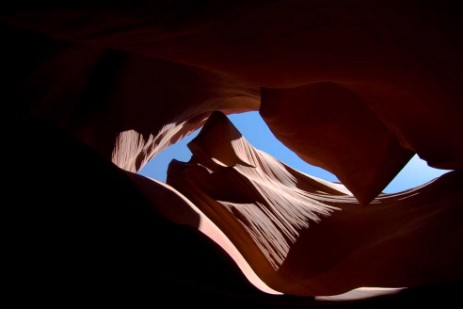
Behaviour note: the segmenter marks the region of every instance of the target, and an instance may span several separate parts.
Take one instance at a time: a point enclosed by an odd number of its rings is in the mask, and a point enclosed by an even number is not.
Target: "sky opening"
[[[309,175],[324,179],[330,181],[338,182],[338,179],[331,173],[325,170],[309,164],[299,158],[296,154],[281,143],[271,132],[257,111],[244,113],[229,115],[228,117],[246,139],[256,148],[266,152],[293,168]],[[425,162],[415,155],[389,185],[384,190],[385,193],[394,193],[398,192],[421,185],[447,172],[447,170],[440,170],[429,167]],[[180,161],[189,161],[191,153],[186,145],[198,134],[199,129],[192,134],[166,149],[149,161],[139,173],[148,177],[153,178],[162,182],[166,182],[166,174],[168,165],[172,159],[176,159]]]

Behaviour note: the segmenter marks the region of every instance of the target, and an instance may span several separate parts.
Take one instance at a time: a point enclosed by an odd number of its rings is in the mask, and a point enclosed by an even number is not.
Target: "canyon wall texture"
[[[67,8],[51,8],[47,1],[31,5],[20,1],[0,13],[1,57],[6,132],[7,196],[16,202],[8,209],[13,227],[9,243],[14,285],[26,292],[56,289],[67,295],[98,293],[98,286],[112,287],[111,297],[132,292],[147,297],[156,289],[160,298],[185,293],[196,302],[224,302],[303,306],[320,304],[311,300],[264,294],[255,288],[298,296],[333,295],[364,286],[435,288],[462,281],[463,246],[461,242],[463,143],[463,56],[461,10],[456,1],[423,2],[401,1],[379,4],[368,1],[285,1],[119,1],[111,7],[104,1],[77,1]],[[258,110],[274,134],[304,160],[333,172],[343,184],[329,183],[291,169],[269,155],[253,148],[227,120],[226,114]],[[189,145],[193,155],[190,162],[171,162],[166,185],[135,174],[159,152],[202,126],[202,131]],[[427,185],[392,195],[380,193],[415,153],[433,167],[453,170]],[[55,282],[46,288],[41,277]],[[397,299],[416,301],[413,295]],[[135,282],[132,290],[126,282]]]

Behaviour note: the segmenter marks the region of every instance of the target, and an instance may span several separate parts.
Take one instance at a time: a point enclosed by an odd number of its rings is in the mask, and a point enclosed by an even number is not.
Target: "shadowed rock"
[[[217,112],[212,114],[201,132],[189,145],[193,155],[189,163],[174,161],[169,166],[167,182],[184,194],[227,235],[259,276],[273,289],[286,293],[300,295],[330,295],[342,293],[361,286],[377,286],[390,287],[413,286],[439,281],[461,279],[463,269],[459,261],[463,256],[463,246],[458,240],[463,231],[459,222],[463,219],[462,202],[459,191],[463,183],[460,173],[452,173],[421,187],[396,194],[381,195],[366,208],[361,207],[353,197],[340,187],[297,172],[267,154],[253,148],[223,114]],[[445,245],[439,239],[447,239]]]
[[[446,295],[447,282],[461,282],[461,170],[463,166],[463,51],[460,1],[417,2],[409,0],[378,3],[371,1],[205,1],[117,1],[117,7],[109,8],[105,1],[96,1],[97,8],[90,8],[85,1],[74,1],[70,9],[48,8],[45,0],[38,7],[21,0],[11,4],[0,13],[4,118],[14,124],[5,130],[7,161],[13,170],[7,173],[7,193],[19,202],[5,208],[14,209],[12,236],[5,251],[13,254],[10,270],[22,269],[21,276],[12,276],[22,295],[58,288],[92,300],[90,291],[81,291],[75,277],[84,280],[97,290],[107,284],[118,297],[140,282],[156,278],[143,295],[151,300],[154,287],[160,290],[155,296],[178,304],[229,303],[270,306],[318,306],[307,298],[268,297],[247,285],[231,260],[223,254],[217,243],[237,262],[241,254],[257,274],[273,289],[299,295],[332,294],[363,285],[402,286],[431,285],[393,299],[423,304]],[[171,188],[132,174],[163,149],[203,125],[213,111],[233,113],[259,109],[276,135],[306,160],[333,170],[363,204],[372,203],[362,209],[343,185],[327,183],[292,170],[266,154],[255,150],[217,113],[198,139],[190,145],[195,155],[191,163],[172,163],[169,179],[187,198]],[[456,170],[425,186],[394,195],[377,195],[412,154],[416,153],[434,167]],[[207,221],[213,244],[195,230]],[[47,287],[40,278],[55,278]],[[315,121],[331,126],[328,131]],[[376,304],[391,305],[381,298]],[[65,164],[73,166],[67,174]],[[186,264],[184,256],[193,258]]]
[[[335,83],[314,83],[302,87],[287,89],[263,89],[260,113],[274,134],[286,145],[297,153],[301,158],[310,163],[321,167],[334,173],[338,178],[356,197],[362,204],[366,205],[380,193],[404,166],[414,153],[400,146],[399,141],[376,116],[356,93]]]

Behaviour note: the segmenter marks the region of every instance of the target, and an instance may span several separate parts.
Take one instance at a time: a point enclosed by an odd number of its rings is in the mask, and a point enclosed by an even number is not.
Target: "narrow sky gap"
[[[329,181],[338,182],[338,179],[331,173],[315,166],[310,165],[301,159],[293,152],[281,143],[271,132],[268,127],[260,116],[258,112],[249,112],[245,113],[229,115],[229,118],[241,133],[254,147],[270,154],[286,164],[306,174],[324,179]],[[447,172],[446,170],[440,170],[429,167],[425,162],[415,155],[390,184],[385,188],[384,192],[389,193],[399,192],[425,183]],[[174,158],[181,161],[187,161],[191,158],[191,153],[186,145],[198,134],[198,130],[180,141],[164,150],[150,161],[139,173],[146,176],[165,182],[167,167],[170,162]]]

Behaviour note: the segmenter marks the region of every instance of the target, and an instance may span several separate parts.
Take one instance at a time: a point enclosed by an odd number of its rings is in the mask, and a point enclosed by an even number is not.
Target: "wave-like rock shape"
[[[355,183],[348,185],[365,205],[389,178],[382,171],[393,174],[406,159],[403,148],[415,152],[431,166],[456,170],[421,188],[390,196],[380,195],[363,210],[344,187],[307,177],[252,149],[236,133],[236,142],[216,140],[200,143],[194,151],[201,164],[173,164],[170,181],[185,184],[177,187],[209,214],[235,245],[260,277],[277,290],[303,295],[338,293],[359,285],[410,286],[461,278],[461,199],[459,194],[463,164],[463,112],[462,108],[463,58],[461,8],[458,1],[441,1],[431,4],[408,0],[379,3],[363,0],[347,3],[343,1],[139,1],[136,7],[127,1],[118,1],[120,8],[109,8],[103,3],[96,9],[90,9],[84,1],[74,1],[72,9],[48,9],[44,0],[42,9],[30,8],[22,1],[7,4],[22,6],[2,11],[0,18],[3,88],[5,117],[27,130],[11,126],[6,134],[16,143],[5,143],[6,148],[13,146],[11,165],[26,174],[42,175],[55,174],[55,180],[37,179],[34,183],[23,178],[11,184],[23,193],[29,207],[18,218],[25,236],[47,234],[47,224],[61,232],[44,250],[39,236],[21,245],[26,257],[37,248],[43,248],[43,261],[50,261],[63,241],[75,240],[84,256],[92,256],[107,231],[115,232],[113,252],[118,252],[119,239],[132,229],[124,229],[129,219],[124,215],[142,202],[132,200],[138,193],[132,192],[120,200],[118,195],[130,186],[123,180],[111,192],[98,187],[123,172],[113,167],[101,168],[111,161],[127,171],[137,172],[147,161],[166,147],[202,125],[213,110],[229,113],[260,109],[262,92],[265,104],[275,104],[268,96],[292,97],[295,91],[308,89],[317,83],[327,83],[354,93],[364,105],[359,109],[347,109],[346,118],[356,119],[368,109],[377,119],[364,128],[387,138],[399,159],[387,158],[377,166],[379,175],[369,189]],[[192,248],[188,246],[192,229],[176,234],[177,227],[163,225],[143,211],[132,216],[131,227],[156,225],[156,232],[134,234],[126,244],[143,235],[140,247],[153,240],[162,240],[162,264],[170,265],[161,281],[192,271],[187,280],[173,280],[164,290],[175,295],[182,282],[198,283],[202,273],[187,267],[178,269],[174,264],[185,265],[179,256]],[[182,198],[160,186],[146,186],[139,180],[134,185],[146,189],[159,214],[175,222],[196,222],[195,215],[184,207]],[[93,160],[60,146],[68,137],[58,136],[45,147],[31,124],[31,118],[41,124],[50,123],[86,144],[105,160]],[[62,226],[34,205],[49,205],[50,199],[56,216],[73,217],[73,210],[86,206],[70,226]],[[302,156],[312,150],[292,144],[291,140],[303,140],[307,130],[297,126],[286,142]],[[292,123],[282,124],[267,117],[276,135],[293,130]],[[63,170],[67,158],[75,159],[79,180]],[[115,204],[121,206],[115,225],[105,218]],[[333,144],[345,145],[356,136],[347,130]],[[37,164],[29,164],[31,149],[43,155]],[[68,205],[56,197],[55,186],[68,196]],[[280,116],[291,115],[293,101],[282,107]],[[90,223],[93,228],[84,236],[74,232]],[[199,249],[195,264],[204,269],[206,264]],[[365,157],[351,149],[349,163]],[[201,179],[201,183],[186,178],[180,179],[181,171]],[[213,261],[217,256],[206,248],[203,255]],[[119,265],[130,274],[130,264],[121,259]],[[48,262],[51,271],[61,274],[61,267]],[[133,258],[142,270],[150,262]],[[331,168],[336,175],[345,171],[343,166]],[[91,221],[94,206],[101,220]],[[183,205],[178,214],[168,204]],[[308,93],[303,92],[297,101],[306,102]],[[31,217],[32,225],[24,224],[22,217]],[[206,148],[215,155],[200,154]],[[58,282],[71,283],[69,276]],[[34,146],[27,142],[35,136]],[[96,169],[102,178],[94,178]],[[352,177],[359,182],[367,179]],[[101,282],[111,282],[110,276]],[[177,242],[186,249],[175,247]]]
[[[207,116],[202,117],[203,105],[211,96],[219,102],[237,99],[227,104],[228,112],[259,109],[258,89],[294,88],[320,82],[336,83],[357,93],[365,103],[399,140],[402,146],[415,152],[432,166],[449,169],[463,169],[462,73],[463,69],[461,35],[461,7],[458,1],[444,1],[431,5],[410,0],[383,3],[361,0],[354,5],[338,1],[314,1],[287,0],[283,1],[226,1],[226,5],[219,1],[189,4],[166,1],[142,1],[136,8],[121,0],[119,8],[101,8],[93,10],[78,2],[70,9],[61,9],[33,11],[25,6],[13,11],[6,11],[0,18],[7,28],[5,42],[5,70],[9,76],[17,76],[18,68],[31,67],[40,71],[20,93],[12,93],[12,98],[40,91],[40,95],[30,98],[34,104],[50,93],[54,94],[55,104],[43,104],[39,109],[41,117],[63,120],[76,118],[72,128],[89,144],[110,156],[114,149],[115,139],[122,132],[133,130],[139,135],[129,134],[121,139],[122,145],[114,154],[116,162],[125,168],[137,170],[160,149],[148,145],[159,141],[158,133],[169,124],[183,124],[189,120],[179,116],[196,117],[190,129],[199,127]],[[34,37],[21,37],[19,32],[10,29],[28,29],[54,39],[55,45],[48,47]],[[89,60],[88,54],[116,51],[101,61]],[[77,47],[78,51],[52,66],[66,48]],[[88,104],[84,108],[72,109],[81,94]],[[172,142],[190,131],[186,128],[182,133],[172,136]],[[221,103],[212,103],[214,109],[223,110]],[[132,148],[128,154],[121,153],[127,144]],[[22,59],[17,63],[11,63],[12,58]],[[6,89],[18,89],[13,83]],[[64,40],[56,45],[56,39]],[[37,51],[31,56],[29,50]]]
[[[182,178],[199,183],[207,183],[212,176],[213,188],[204,187],[206,194],[210,195],[232,215],[242,220],[243,226],[250,235],[256,245],[275,270],[279,268],[287,255],[290,247],[298,238],[300,230],[309,226],[309,222],[318,222],[321,216],[329,215],[335,208],[323,204],[313,198],[295,185],[297,181],[295,176],[280,162],[266,153],[254,149],[225,118],[223,114],[217,112],[212,114],[199,135],[189,145],[194,154],[192,161],[194,171],[188,170]],[[335,188],[313,180],[313,187],[318,189],[321,194],[329,192],[344,194]],[[175,182],[172,178],[177,168],[182,169],[182,165],[178,166],[174,163],[169,167],[168,178],[168,183]],[[209,210],[207,214],[214,218],[214,210]],[[233,226],[227,234],[235,233]],[[185,186],[177,185],[183,191]]]
[[[168,183],[184,194],[227,235],[259,276],[273,289],[286,293],[300,295],[329,295],[341,293],[362,286],[388,286],[392,287],[411,286],[436,281],[458,279],[463,276],[463,268],[458,261],[463,255],[463,245],[457,240],[463,231],[458,222],[463,218],[462,200],[459,191],[463,183],[461,175],[453,173],[425,186],[397,194],[381,195],[367,208],[361,207],[353,196],[339,185],[330,183],[296,172],[269,155],[253,148],[240,134],[222,113],[216,112],[211,115],[201,132],[189,145],[193,155],[189,163],[173,161],[168,169]],[[445,187],[446,193],[439,193]],[[446,239],[445,245],[440,239]]]
[[[50,39],[45,36],[31,32],[17,29],[7,31],[3,26],[8,35],[5,36],[6,53],[11,53],[4,74],[19,76],[18,80],[11,79],[5,87],[19,104],[19,117],[30,119],[39,119],[51,122],[66,130],[94,149],[104,157],[124,169],[136,173],[154,156],[167,147],[200,127],[212,111],[220,110],[226,113],[233,113],[259,109],[259,87],[251,86],[226,75],[196,67],[104,47]],[[36,48],[36,53],[30,56],[29,62],[13,54]]]

